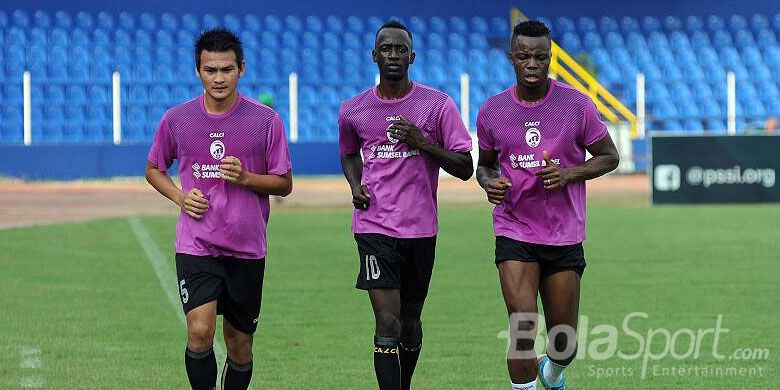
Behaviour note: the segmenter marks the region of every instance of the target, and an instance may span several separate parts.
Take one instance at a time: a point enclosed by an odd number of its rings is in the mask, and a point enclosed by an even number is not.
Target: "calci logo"
[[[223,142],[219,140],[215,140],[211,143],[210,148],[210,152],[213,158],[217,160],[221,160],[225,155],[225,147]]]
[[[532,122],[526,122],[525,125],[527,128],[525,135],[525,139],[528,145],[533,148],[537,147],[541,141],[541,134],[538,128],[541,122],[537,121]]]
[[[396,121],[400,121],[402,117],[398,116],[387,116],[385,121],[391,122],[386,129],[386,134],[389,141],[394,144],[399,142],[399,139],[396,138],[391,135],[390,130],[390,129]]]

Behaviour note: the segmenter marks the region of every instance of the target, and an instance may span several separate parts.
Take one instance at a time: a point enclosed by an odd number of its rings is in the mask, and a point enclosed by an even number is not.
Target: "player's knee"
[[[573,360],[576,355],[577,349],[577,341],[576,336],[572,331],[571,334],[564,333],[560,333],[554,336],[554,340],[550,340],[548,347],[548,355],[552,361],[560,365],[566,366]]]
[[[233,362],[240,364],[248,364],[252,359],[252,335],[235,332],[236,333],[230,333],[226,332],[225,337],[225,342],[227,349],[228,355]]]
[[[421,346],[423,335],[421,322],[418,318],[414,320],[410,320],[404,319],[402,322],[400,341],[401,345],[408,348],[415,348]]]
[[[384,336],[392,337],[396,337],[396,338],[400,336],[401,325],[400,320],[397,316],[390,313],[379,313],[376,317],[376,326],[377,334]]]
[[[193,323],[188,326],[188,345],[191,349],[196,351],[205,350],[212,346],[215,329],[207,323]]]

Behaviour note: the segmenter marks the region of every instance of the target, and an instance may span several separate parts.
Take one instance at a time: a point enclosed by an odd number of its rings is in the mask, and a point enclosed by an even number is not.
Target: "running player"
[[[237,85],[245,70],[241,42],[232,32],[219,28],[202,33],[195,44],[196,70],[204,90],[203,94],[168,110],[160,122],[148,158],[145,177],[154,188],[181,208],[176,230],[176,264],[179,290],[187,322],[186,372],[193,389],[214,389],[216,384],[217,366],[212,346],[216,327],[216,315],[222,314],[224,318],[223,332],[227,350],[222,389],[247,389],[251,379],[253,363],[252,344],[259,317],[266,253],[266,228],[269,216],[269,195],[285,196],[292,191],[291,165],[282,120],[273,110],[237,92]],[[165,171],[178,159],[181,190]]]
[[[343,171],[352,192],[352,201],[355,208],[352,227],[358,250],[360,268],[355,287],[368,291],[375,317],[374,365],[379,388],[391,390],[408,389],[422,346],[422,324],[420,319],[433,268],[437,230],[437,189],[439,168],[463,180],[471,177],[474,168],[470,154],[472,142],[453,100],[444,93],[409,80],[408,69],[416,57],[412,49],[412,35],[402,23],[392,20],[383,25],[377,32],[372,58],[379,68],[380,83],[342,103],[339,115],[339,148]]]
[[[535,336],[538,292],[540,293],[550,340],[546,354],[537,358],[533,354],[534,337],[519,339],[517,345],[510,346],[507,361],[513,390],[535,390],[537,373],[544,389],[565,389],[563,371],[576,355],[576,331],[579,302],[580,280],[586,265],[582,245],[585,238],[585,182],[614,170],[618,164],[618,153],[591,99],[573,88],[548,77],[551,54],[550,31],[542,22],[526,21],[514,27],[508,55],[516,75],[516,84],[487,100],[480,109],[477,121],[479,148],[477,179],[486,192],[488,201],[494,205],[495,261],[498,268],[500,283],[513,331],[531,331]],[[571,332],[549,332],[556,326]],[[594,157],[585,161],[586,150]]]

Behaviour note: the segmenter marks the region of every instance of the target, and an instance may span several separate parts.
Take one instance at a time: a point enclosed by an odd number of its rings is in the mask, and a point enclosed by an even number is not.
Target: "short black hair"
[[[201,53],[205,50],[211,52],[224,52],[232,50],[235,54],[238,67],[240,68],[244,58],[243,48],[240,40],[236,34],[229,30],[223,27],[218,27],[202,32],[195,43],[195,53],[196,69],[200,69],[201,61]]]
[[[514,27],[510,41],[510,48],[514,41],[517,36],[534,37],[542,37],[546,36],[549,40],[551,31],[543,22],[535,20],[528,20],[518,24]]]
[[[380,31],[386,28],[395,28],[400,29],[406,32],[409,37],[411,43],[412,39],[413,41],[412,34],[404,24],[400,21],[396,19],[391,19],[385,23],[381,26],[379,28],[376,32],[375,36],[375,40],[377,39]]]

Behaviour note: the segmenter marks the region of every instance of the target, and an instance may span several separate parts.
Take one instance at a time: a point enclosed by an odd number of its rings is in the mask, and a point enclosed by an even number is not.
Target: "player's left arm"
[[[593,156],[582,164],[572,167],[562,168],[553,162],[548,152],[543,150],[544,159],[546,163],[546,167],[538,171],[536,175],[542,178],[545,189],[550,190],[564,187],[568,183],[588,180],[599,177],[613,170],[618,166],[619,160],[618,152],[609,134],[607,132],[602,139],[590,145],[586,146],[586,150]]]
[[[401,117],[401,120],[392,125],[388,130],[393,137],[398,139],[411,147],[416,148],[426,153],[434,159],[442,169],[448,173],[465,181],[469,179],[473,173],[473,162],[470,152],[459,152],[447,150],[437,143],[424,137],[418,127],[406,118]]]
[[[282,175],[268,174],[257,174],[244,170],[240,159],[234,156],[228,156],[221,160],[220,169],[220,173],[223,179],[234,184],[245,187],[257,193],[280,196],[284,197],[291,193],[293,185],[291,172],[289,171]]]

